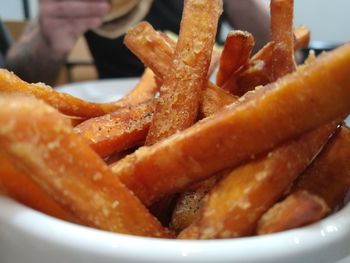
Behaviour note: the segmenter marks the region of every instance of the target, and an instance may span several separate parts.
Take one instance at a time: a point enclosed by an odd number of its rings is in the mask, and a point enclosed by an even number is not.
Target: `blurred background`
[[[350,37],[350,17],[348,13],[350,9],[350,0],[295,0],[295,25],[305,24],[311,29],[312,35],[311,47],[314,48],[326,49],[335,45],[348,41]],[[88,80],[97,78],[97,74],[93,64],[93,60],[86,46],[85,40],[81,38],[71,52],[66,62],[66,65],[62,72],[58,81],[58,84],[74,81]],[[38,0],[0,0],[0,17],[8,28],[14,41],[21,33],[26,21],[36,16],[38,11]],[[224,32],[229,30],[227,25],[223,28]]]

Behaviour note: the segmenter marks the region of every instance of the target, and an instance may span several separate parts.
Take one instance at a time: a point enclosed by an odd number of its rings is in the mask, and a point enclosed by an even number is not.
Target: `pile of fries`
[[[87,102],[66,94],[60,93],[42,84],[28,84],[6,70],[0,70],[0,192],[40,211],[67,221],[113,232],[154,237],[190,239],[230,238],[266,234],[303,226],[315,222],[342,207],[350,188],[350,129],[342,122],[350,112],[350,44],[346,44],[331,52],[315,57],[311,54],[303,65],[296,66],[294,51],[308,45],[310,31],[304,26],[293,28],[293,0],[271,0],[271,41],[253,56],[254,38],[249,32],[233,31],[229,33],[221,54],[213,50],[218,21],[222,10],[222,0],[186,0],[178,41],[173,41],[144,21],[126,33],[125,44],[147,67],[139,83],[130,94],[117,101],[103,104]],[[216,85],[208,80],[214,68],[218,68]]]

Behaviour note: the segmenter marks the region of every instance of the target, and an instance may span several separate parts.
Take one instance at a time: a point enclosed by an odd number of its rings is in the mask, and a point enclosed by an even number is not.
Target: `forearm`
[[[23,79],[29,82],[44,82],[53,86],[57,78],[61,67],[64,63],[68,52],[57,52],[49,41],[42,34],[37,21],[32,21],[27,27],[19,40],[12,46],[7,55],[5,65],[9,70],[13,71]]]
[[[270,40],[270,26],[269,5],[269,1],[263,0],[226,0],[225,3],[225,10],[227,18],[229,22],[235,29],[244,30],[248,31],[254,35],[256,44],[255,50],[259,49]]]

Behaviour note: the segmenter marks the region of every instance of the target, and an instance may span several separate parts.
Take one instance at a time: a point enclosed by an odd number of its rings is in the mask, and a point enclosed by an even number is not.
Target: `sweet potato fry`
[[[165,34],[161,32],[156,31],[148,22],[141,22],[134,27],[130,29],[125,36],[124,40],[124,44],[146,65],[151,69],[152,69],[157,76],[162,78],[165,76],[173,56],[176,46],[176,42]],[[214,48],[213,51],[208,75],[210,75],[216,67],[221,55],[221,51]]]
[[[151,145],[177,132],[187,128],[193,124],[197,118],[201,95],[207,83],[207,78],[216,32],[219,17],[222,11],[222,0],[205,0],[201,1],[191,0],[185,0],[184,5],[184,9],[178,41],[172,60],[169,66],[168,71],[163,80],[163,85],[160,89],[160,96],[156,104],[156,108],[146,140],[146,145]]]
[[[302,25],[297,27],[294,29],[294,50],[296,50],[308,47],[310,40],[310,31],[306,26]]]
[[[271,0],[271,30],[272,40],[274,43],[274,47],[272,55],[272,73],[273,81],[283,76],[288,73],[292,72],[296,69],[296,65],[294,57],[294,47],[293,24],[294,0]]]
[[[268,210],[282,195],[291,185],[296,178],[309,164],[322,147],[327,141],[329,137],[336,129],[337,123],[333,123],[312,131],[294,140],[289,141],[271,151],[263,156],[245,164],[235,169],[228,175],[219,182],[205,199],[198,216],[192,224],[180,234],[179,238],[186,239],[205,239],[238,237],[251,235],[254,231],[257,222],[264,212]]]
[[[223,107],[231,104],[237,101],[238,97],[231,95],[230,93],[223,89],[217,86],[212,83],[209,83],[207,88],[203,91],[203,99],[201,102],[199,111],[199,115],[200,119],[206,117],[210,116],[215,113],[222,109]]]
[[[184,131],[150,147],[142,147],[113,166],[113,171],[140,199],[144,203],[148,205],[163,196],[176,192],[197,181],[203,180],[218,171],[227,168],[234,167],[257,154],[268,150],[285,140],[340,117],[350,112],[350,75],[348,71],[350,64],[350,44],[346,44],[330,52],[319,56],[311,66],[307,66],[302,70],[288,75],[276,82],[256,90],[253,94],[248,94],[241,98],[239,103],[234,103],[218,113],[197,123]]]
[[[157,76],[163,79],[166,74],[174,52],[175,46],[175,42],[174,42],[163,34],[156,31],[149,23],[143,22],[127,32],[124,41],[125,45],[148,67],[153,70]],[[215,85],[215,84],[208,82],[208,87],[204,91],[203,98],[201,102],[200,116],[207,116],[216,111],[222,105],[230,104],[236,100],[236,98]]]
[[[309,168],[300,178],[292,190],[292,192],[296,191],[305,190],[324,199],[328,206],[333,210],[337,209],[343,205],[346,194],[350,191],[350,129],[344,125],[340,130],[325,148],[320,155]]]
[[[123,233],[146,236],[169,237],[169,232],[161,226],[159,222],[149,214],[139,201],[110,171],[103,161],[85,142],[82,137],[74,133],[69,122],[58,112],[44,103],[33,98],[10,96],[0,96],[0,147],[17,168],[24,172],[61,205],[80,220],[84,224],[109,231]],[[31,118],[28,118],[28,112],[31,112]]]
[[[205,195],[213,188],[217,181],[217,176],[212,176],[206,180],[199,183],[196,187],[191,190],[188,190],[180,194],[177,200],[176,205],[173,211],[170,224],[171,229],[178,233],[187,227],[193,222],[197,215],[197,213],[200,207],[201,202]]]
[[[100,156],[105,157],[110,155],[116,152],[120,152],[127,149],[143,144],[145,140],[154,112],[155,104],[154,100],[134,106],[131,106],[109,114],[102,116],[90,119],[80,124],[74,128],[75,132],[85,137],[90,145]]]
[[[224,84],[224,88],[231,91],[231,93],[240,96],[249,91],[260,85],[265,85],[273,81],[272,72],[272,55],[274,47],[274,42],[269,42],[261,49],[251,58],[247,67],[238,77],[234,76],[232,81],[232,77]],[[299,26],[294,29],[294,50],[302,48],[307,47],[310,39],[310,30],[304,26]]]
[[[159,77],[163,78],[166,74],[174,53],[176,43],[170,39],[164,34],[155,30],[149,23],[145,22],[141,22],[136,26],[128,31],[124,39],[124,44],[148,67]]]
[[[83,135],[88,141],[89,145],[101,156],[105,157],[111,154],[115,153],[140,145],[145,141],[154,111],[154,104],[153,100],[148,102],[134,106],[126,107],[124,109],[98,117],[90,119],[77,125],[74,129],[76,133]],[[201,105],[200,114],[201,118],[209,116],[218,111],[225,106],[231,104],[237,99],[225,91],[215,86],[211,89],[205,89],[205,96],[207,97],[206,104]]]
[[[260,235],[278,232],[304,226],[320,220],[327,214],[331,211],[323,199],[306,191],[298,191],[290,195],[282,202],[275,205],[265,213],[259,221],[257,233]]]
[[[220,61],[220,64],[216,79],[216,84],[221,87],[228,79],[231,76],[247,63],[255,43],[254,38],[250,33],[243,31],[236,30],[230,32],[227,37],[225,43]]]
[[[272,82],[272,68],[271,59],[267,59],[265,60],[256,60],[251,63],[246,70],[237,77],[230,78],[223,86],[226,90],[230,90],[231,94],[233,94],[237,96],[241,96],[248,92],[261,85],[266,85]],[[273,47],[273,42],[268,48]]]
[[[32,208],[42,212],[60,219],[72,222],[78,222],[78,220],[65,210],[44,191],[33,181],[28,177],[17,169],[13,165],[7,157],[0,151],[0,183],[3,193],[12,198]]]
[[[313,163],[303,174],[292,189],[287,198],[274,206],[260,219],[257,230],[257,234],[264,234],[278,232],[299,227],[315,222],[324,217],[331,212],[343,206],[346,197],[350,190],[350,129],[344,126],[333,137]]]
[[[0,93],[15,93],[26,94],[34,96],[46,102],[56,108],[61,112],[67,115],[87,118],[91,117],[100,116],[112,111],[119,109],[126,105],[123,103],[95,103],[84,101],[65,93],[61,93],[56,91],[50,87],[42,83],[32,84],[26,82],[17,77],[16,75],[4,69],[0,69]]]

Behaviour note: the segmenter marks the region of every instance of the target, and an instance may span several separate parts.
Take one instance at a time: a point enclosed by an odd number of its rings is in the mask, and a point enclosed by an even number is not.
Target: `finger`
[[[42,16],[48,16],[58,18],[68,18],[91,17],[101,17],[107,13],[109,9],[109,5],[107,1],[101,1],[97,2],[93,1],[43,1],[40,7],[40,12]]]

